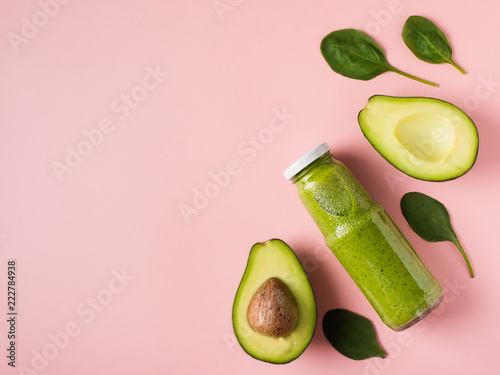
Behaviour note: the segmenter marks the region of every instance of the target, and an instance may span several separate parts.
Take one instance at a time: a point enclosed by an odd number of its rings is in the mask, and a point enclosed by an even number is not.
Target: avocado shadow
[[[342,305],[340,294],[335,289],[335,285],[341,285],[336,280],[336,276],[339,272],[331,272],[332,264],[335,260],[333,253],[324,244],[320,246],[318,242],[292,241],[294,250],[302,265],[307,275],[315,296],[317,311],[317,322],[313,338],[309,346],[321,346],[325,345],[330,346],[322,331],[322,321],[324,316],[327,311]]]
[[[475,163],[468,175],[474,176],[474,181],[481,185],[485,182],[492,173],[496,173],[498,168],[498,163],[500,160],[500,149],[498,146],[498,140],[500,137],[500,128],[498,125],[498,120],[487,113],[478,112],[471,115],[471,116],[478,130],[479,142],[478,154]]]

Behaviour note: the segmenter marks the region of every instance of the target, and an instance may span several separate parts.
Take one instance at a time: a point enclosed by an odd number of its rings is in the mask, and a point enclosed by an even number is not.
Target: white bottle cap
[[[307,153],[295,162],[289,167],[285,170],[283,174],[286,179],[289,180],[310,164],[330,150],[330,148],[327,143],[322,143]]]

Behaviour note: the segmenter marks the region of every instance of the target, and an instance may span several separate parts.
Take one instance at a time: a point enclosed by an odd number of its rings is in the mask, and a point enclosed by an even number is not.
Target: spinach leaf
[[[372,357],[378,357],[385,358],[386,354],[379,344],[377,338],[375,330],[371,322],[366,318],[343,308],[327,311],[323,319],[323,331],[325,336],[334,348],[343,355],[351,359],[358,360],[366,359]]]
[[[450,241],[454,243],[461,253],[468,267],[472,279],[474,276],[474,272],[466,254],[451,224],[449,213],[443,204],[433,198],[421,193],[415,192],[411,192],[404,195],[401,200],[401,208],[403,215],[412,229],[421,237],[425,240],[431,242]]]
[[[449,63],[465,75],[465,71],[452,60],[452,49],[445,34],[431,21],[424,17],[414,15],[409,17],[405,23],[402,32],[402,37],[404,42],[416,57],[426,62],[436,64],[445,63]]]
[[[369,80],[385,72],[390,71],[400,74],[407,77],[433,86],[437,86],[437,84],[416,77],[403,72],[395,68],[389,64],[382,49],[364,32],[354,29],[341,29],[333,32],[324,37],[321,43],[320,48],[322,54],[329,66],[336,72],[346,77],[361,80]]]

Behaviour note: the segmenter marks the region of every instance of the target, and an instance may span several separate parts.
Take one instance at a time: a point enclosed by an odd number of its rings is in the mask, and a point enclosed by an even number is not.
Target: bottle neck
[[[327,151],[326,153],[319,157],[304,168],[295,175],[291,180],[294,184],[299,181],[307,175],[314,169],[319,165],[329,163],[331,163],[331,155],[330,151]]]

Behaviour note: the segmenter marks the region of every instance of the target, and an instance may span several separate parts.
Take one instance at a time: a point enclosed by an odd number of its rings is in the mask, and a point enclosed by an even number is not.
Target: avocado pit
[[[298,321],[298,311],[297,304],[290,290],[282,280],[272,277],[262,284],[252,298],[248,306],[247,317],[249,324],[254,331],[263,335],[275,338],[283,337],[292,333],[296,326]]]

